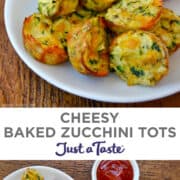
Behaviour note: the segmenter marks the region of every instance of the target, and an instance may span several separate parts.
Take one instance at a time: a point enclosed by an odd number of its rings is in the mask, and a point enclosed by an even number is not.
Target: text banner
[[[180,120],[179,118],[180,110],[174,108],[170,109],[164,108],[142,108],[138,109],[134,108],[26,108],[2,108],[0,111],[0,159],[3,160],[85,160],[121,159],[156,160],[180,160]]]

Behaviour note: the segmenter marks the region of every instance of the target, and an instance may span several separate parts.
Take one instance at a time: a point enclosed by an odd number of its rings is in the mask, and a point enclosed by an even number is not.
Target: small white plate
[[[131,163],[133,170],[134,175],[133,180],[139,180],[140,173],[138,163],[135,161],[128,161]],[[92,179],[91,177],[92,180],[97,180],[97,174],[96,176],[97,169],[101,161],[95,161],[92,168],[91,175]]]
[[[21,180],[22,175],[25,171],[27,168],[31,168],[35,169],[43,176],[45,180],[72,180],[74,179],[70,177],[70,176],[59,170],[54,168],[43,166],[30,166],[32,167],[28,167],[20,169],[14,172],[7,176],[8,177],[3,178],[3,180]]]
[[[57,66],[50,66],[42,64],[36,61],[28,54],[24,48],[22,36],[22,29],[24,18],[28,16],[37,11],[37,0],[6,0],[5,5],[5,23],[8,35],[11,42],[14,48],[22,60],[37,74],[50,83],[57,87],[74,94],[91,99],[109,102],[113,102],[130,103],[152,100],[164,97],[175,93],[180,92],[180,50],[173,55],[170,59],[170,71],[169,75],[162,80],[156,87],[144,87],[140,86],[128,87],[125,82],[121,81],[116,75],[112,74],[107,77],[103,78],[99,78],[84,76],[80,74],[73,69],[69,63]],[[170,8],[180,15],[180,0],[168,0],[165,2],[165,6]]]

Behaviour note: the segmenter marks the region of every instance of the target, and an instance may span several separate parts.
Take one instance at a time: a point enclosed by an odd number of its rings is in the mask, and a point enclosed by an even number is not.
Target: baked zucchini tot
[[[39,174],[37,170],[28,168],[23,174],[21,180],[44,180],[44,177]]]
[[[116,74],[122,79],[127,82],[128,85],[142,85],[153,86],[165,76],[168,72],[168,53],[166,48],[162,42],[154,34],[147,32],[138,30],[140,31],[130,31],[122,34],[116,37],[113,41],[110,47],[110,64],[111,68],[115,70]]]
[[[180,46],[180,16],[176,15],[173,11],[169,10],[170,9],[163,8],[160,21],[158,23],[152,31],[154,33],[159,37],[161,38],[161,39],[165,44],[168,49],[170,54],[171,54],[177,50]]]
[[[67,41],[69,58],[72,65],[77,71],[83,74],[89,75],[100,76],[104,76],[108,75],[109,71],[109,67],[108,48],[107,35],[105,30],[104,27],[104,23],[102,19],[103,18],[92,18],[81,24],[78,24],[73,27],[72,28],[68,35],[68,39]]]
[[[25,17],[23,28],[23,35],[24,43],[25,47],[30,54],[37,60],[43,63],[53,65],[65,62],[66,61],[68,57],[62,43],[55,38],[52,33],[52,21],[48,18],[40,14],[34,14],[30,16],[26,18]]]
[[[81,0],[81,4],[88,9],[96,11],[102,11],[108,8],[116,1],[118,0]]]
[[[49,17],[65,15],[69,14],[75,11],[79,3],[79,0],[38,0],[38,8],[40,13],[44,15]]]
[[[162,0],[119,0],[118,3],[117,3],[110,8],[108,10],[105,16],[105,18],[107,21],[110,29],[113,31],[117,33],[121,33],[128,30],[148,30],[152,28],[158,21],[160,18],[160,16],[162,8]]]

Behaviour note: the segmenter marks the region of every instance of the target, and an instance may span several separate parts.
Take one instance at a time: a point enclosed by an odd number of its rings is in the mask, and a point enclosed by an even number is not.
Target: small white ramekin
[[[135,161],[128,161],[130,162],[133,169],[133,173],[134,175],[133,180],[139,180],[140,173],[138,163]],[[95,161],[92,168],[91,173],[91,180],[97,180],[97,169],[101,161]]]

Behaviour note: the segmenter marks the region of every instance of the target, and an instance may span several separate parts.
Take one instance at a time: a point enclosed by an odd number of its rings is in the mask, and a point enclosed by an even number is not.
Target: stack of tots
[[[27,17],[24,22],[23,31],[24,44],[27,50],[34,58],[43,63],[54,65],[62,63],[69,60],[74,68],[79,72],[86,75],[91,75],[100,77],[109,75],[110,69],[114,72],[129,85],[142,85],[153,86],[165,76],[168,74],[169,55],[176,51],[180,46],[180,17],[170,10],[163,7],[163,0],[74,0],[38,0],[38,8],[39,12]]]

